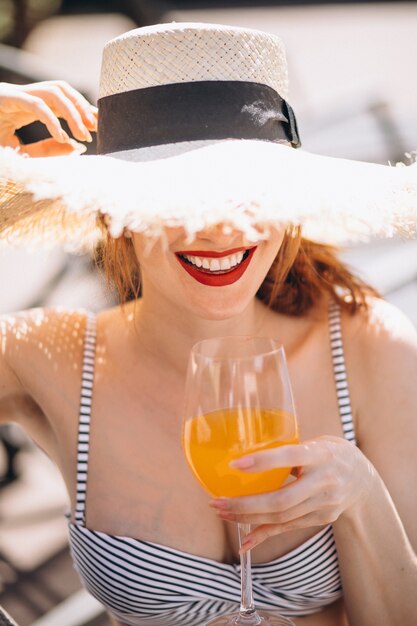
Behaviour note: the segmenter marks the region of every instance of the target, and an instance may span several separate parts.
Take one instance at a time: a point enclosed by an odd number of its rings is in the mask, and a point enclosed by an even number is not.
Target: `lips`
[[[176,253],[176,258],[189,275],[200,283],[209,286],[224,286],[232,284],[239,280],[247,269],[257,246],[250,248],[236,248],[222,252],[206,251],[185,251]],[[220,258],[230,256],[239,252],[245,252],[243,259],[237,266],[230,269],[216,272],[197,267],[186,260],[183,255],[207,258]]]

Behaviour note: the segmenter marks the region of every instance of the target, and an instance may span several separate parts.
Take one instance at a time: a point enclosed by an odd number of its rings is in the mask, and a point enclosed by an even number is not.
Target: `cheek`
[[[134,235],[134,247],[136,258],[140,268],[143,283],[150,282],[156,286],[160,286],[164,289],[165,285],[169,284],[171,268],[169,261],[169,252],[166,252],[162,243],[156,242],[153,246],[149,246],[149,244],[143,236]]]
[[[141,270],[141,277],[144,288],[143,292],[146,298],[153,298],[157,295],[159,302],[161,296],[167,301],[179,306],[184,307],[184,303],[191,299],[194,291],[187,282],[187,275],[182,268],[171,251],[158,240],[152,247],[146,247],[148,243],[146,238],[138,234],[134,234],[134,248],[137,260]],[[186,304],[184,308],[189,308]]]

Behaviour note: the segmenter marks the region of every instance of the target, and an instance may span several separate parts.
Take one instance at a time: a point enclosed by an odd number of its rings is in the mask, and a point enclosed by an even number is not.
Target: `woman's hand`
[[[0,83],[0,145],[16,148],[20,151],[35,157],[46,156],[56,156],[85,151],[85,146],[70,138],[61,126],[58,117],[65,119],[74,137],[80,141],[92,141],[90,131],[95,131],[97,124],[97,109],[89,104],[87,100],[66,82],[57,80],[34,83],[26,85],[16,85],[5,83]],[[52,138],[25,145],[20,143],[15,133],[20,128],[35,121],[39,121],[45,124]]]
[[[351,510],[357,502],[365,500],[370,492],[376,473],[374,467],[357,447],[344,439],[337,437],[323,436],[311,441],[293,445],[287,445],[254,453],[231,462],[232,466],[246,472],[254,471],[259,472],[281,467],[301,467],[299,478],[285,485],[276,491],[257,495],[234,498],[221,498],[213,501],[209,504],[217,510],[221,519],[257,526],[246,536],[241,552],[252,548],[269,537],[294,529],[325,525],[335,522],[341,514]]]

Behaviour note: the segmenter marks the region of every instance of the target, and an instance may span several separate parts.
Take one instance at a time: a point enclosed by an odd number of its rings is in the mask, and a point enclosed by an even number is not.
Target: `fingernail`
[[[229,463],[230,466],[234,468],[243,469],[249,468],[254,466],[255,465],[255,461],[254,457],[250,456],[246,456],[234,460]]]
[[[87,117],[87,118],[91,124],[95,126],[96,124],[96,118],[89,112],[86,113]]]
[[[228,509],[229,509],[229,502],[226,500],[221,499],[223,500],[214,500],[209,502],[209,506],[216,509],[224,511]]]
[[[60,134],[60,138],[62,141],[63,142],[68,142],[70,138],[69,137],[67,133],[62,129],[61,128]]]
[[[92,142],[92,137],[89,131],[87,130],[89,129],[85,129],[84,134],[85,138],[87,142]]]
[[[219,511],[218,516],[220,518],[229,521],[235,521],[236,519],[236,515],[232,513],[221,511]]]
[[[70,139],[69,142],[73,148],[74,152],[78,152],[80,154],[86,152],[87,148],[84,144],[77,142],[74,140]]]

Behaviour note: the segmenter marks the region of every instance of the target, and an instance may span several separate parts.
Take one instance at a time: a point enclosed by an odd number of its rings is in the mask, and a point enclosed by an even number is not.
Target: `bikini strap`
[[[356,440],[347,377],[342,335],[341,320],[341,307],[336,301],[332,300],[329,306],[329,329],[331,350],[335,383],[339,411],[344,437],[349,441],[356,444]]]
[[[84,341],[83,361],[79,413],[79,423],[77,449],[77,470],[75,522],[83,526],[85,525],[85,514],[88,468],[90,425],[93,386],[94,378],[94,361],[96,337],[96,317],[94,313],[87,312]]]

